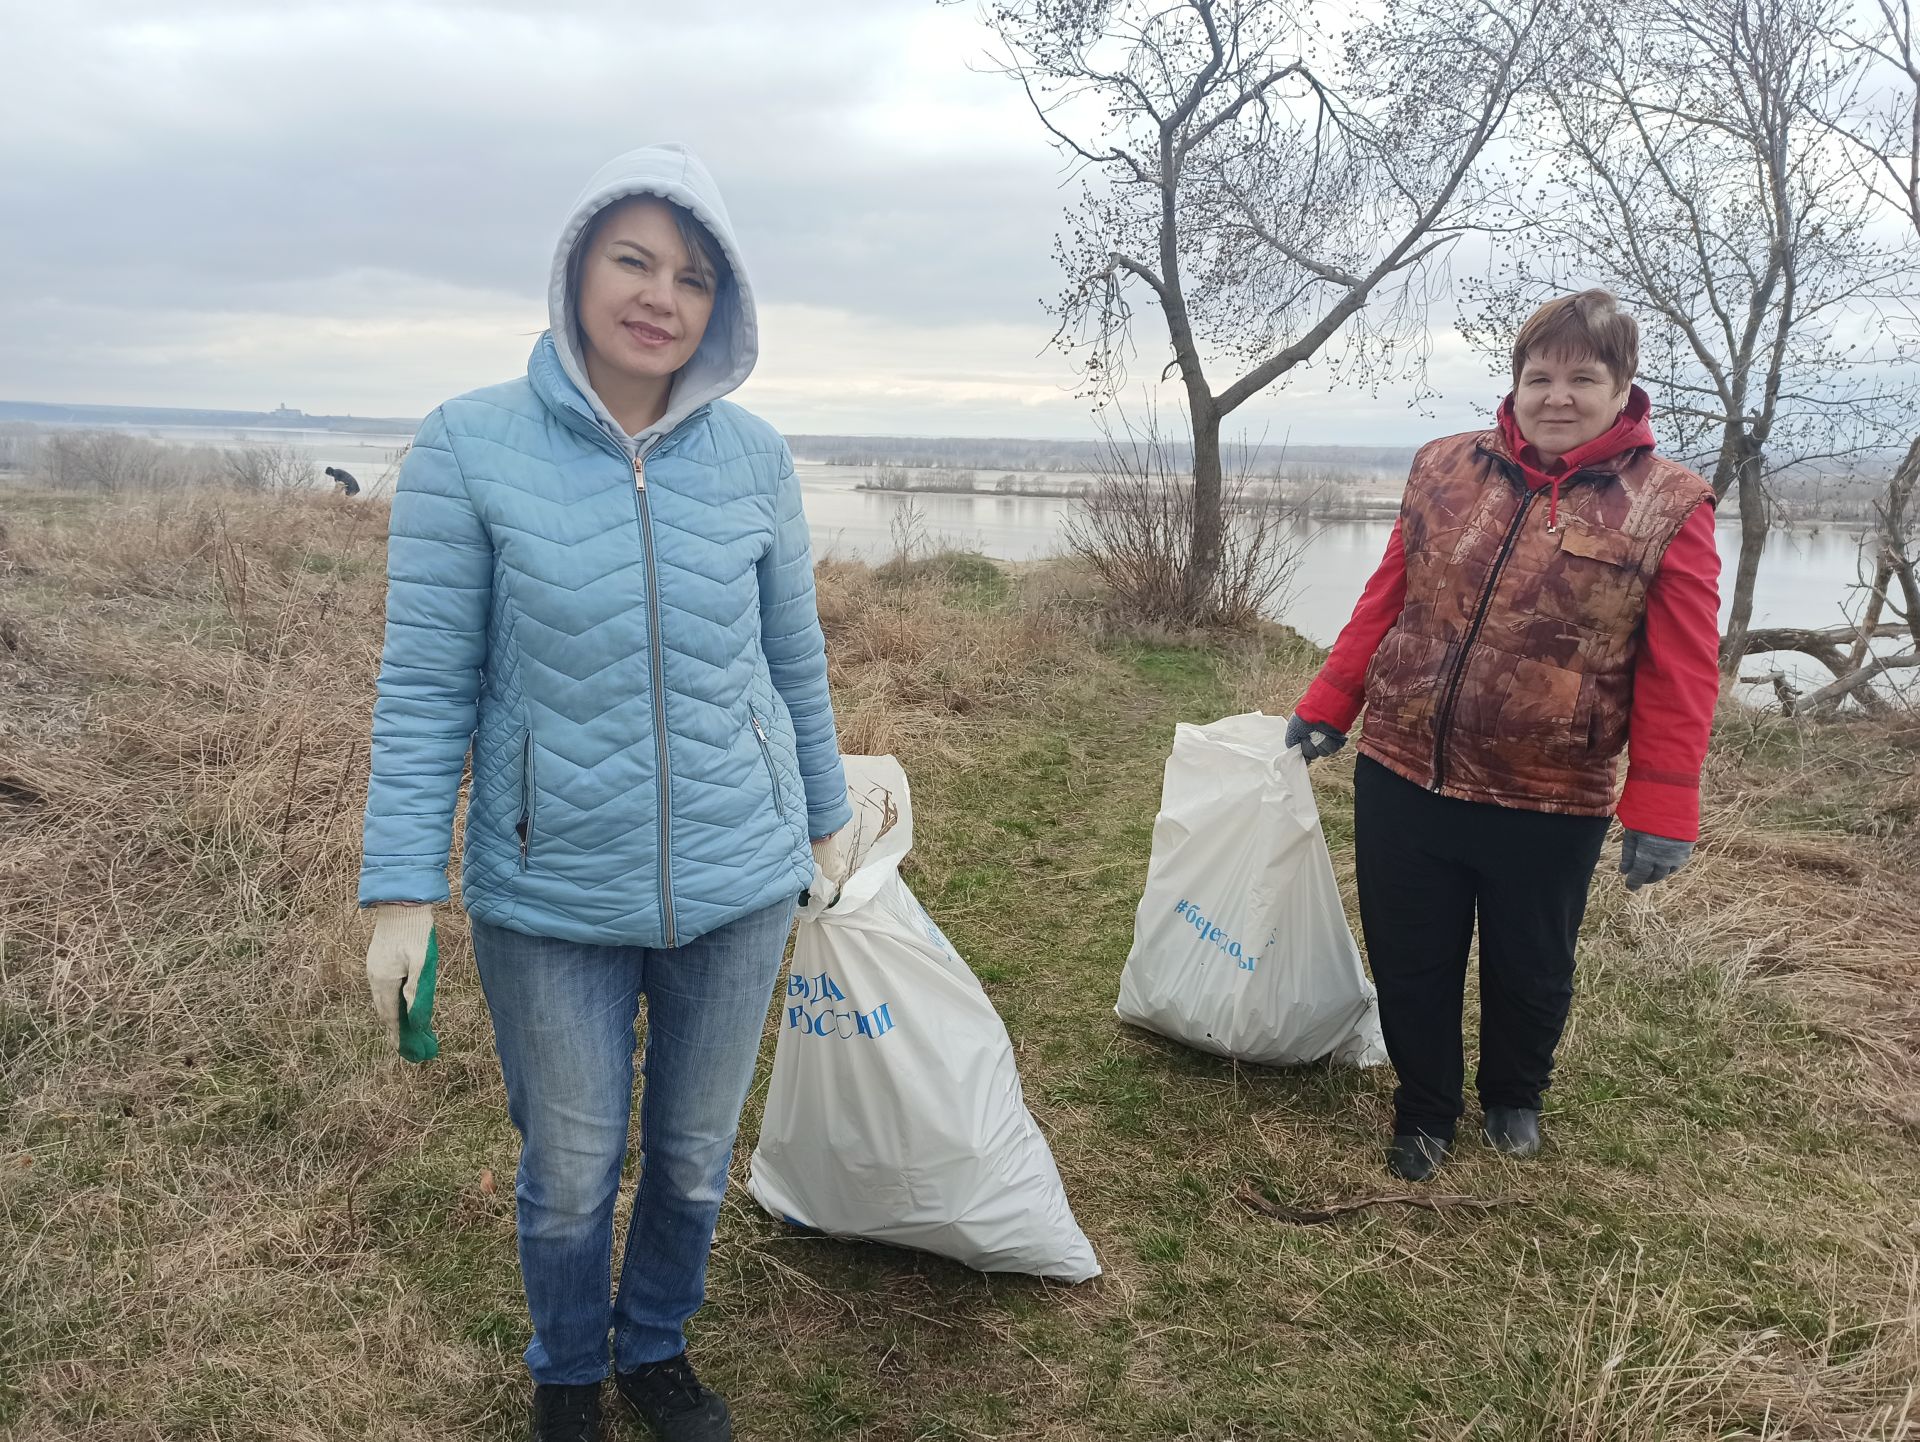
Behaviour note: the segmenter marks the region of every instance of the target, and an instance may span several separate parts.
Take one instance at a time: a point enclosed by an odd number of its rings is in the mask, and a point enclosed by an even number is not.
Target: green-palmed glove
[[[365,964],[373,1004],[401,1058],[420,1064],[438,1055],[438,1042],[431,1025],[438,961],[437,937],[431,905],[382,904],[374,907],[374,929]]]

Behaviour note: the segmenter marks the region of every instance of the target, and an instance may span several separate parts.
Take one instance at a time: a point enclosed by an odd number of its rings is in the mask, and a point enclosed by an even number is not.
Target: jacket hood
[[[682,206],[707,227],[723,252],[728,273],[720,285],[706,331],[696,351],[674,378],[665,415],[633,439],[665,434],[699,408],[736,390],[750,375],[758,356],[757,319],[751,288],[729,216],[711,174],[695,155],[679,144],[657,144],[636,149],[611,160],[595,174],[577,198],[560,233],[553,256],[549,292],[549,337],[562,369],[601,423],[617,435],[626,434],[591,388],[579,344],[570,279],[572,255],[594,217],[609,204],[634,196],[652,195]]]

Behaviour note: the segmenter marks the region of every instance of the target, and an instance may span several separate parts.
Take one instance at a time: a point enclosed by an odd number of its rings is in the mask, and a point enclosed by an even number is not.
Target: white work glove
[[[852,867],[852,859],[849,853],[852,827],[848,826],[828,836],[810,840],[814,863],[814,876],[807,895],[807,906],[816,909],[829,909],[837,900],[841,889],[849,878]]]
[[[374,1010],[385,1026],[390,1043],[408,1061],[422,1062],[437,1054],[437,1042],[430,1027],[438,960],[433,911],[431,905],[390,903],[373,906],[374,928],[365,964]]]

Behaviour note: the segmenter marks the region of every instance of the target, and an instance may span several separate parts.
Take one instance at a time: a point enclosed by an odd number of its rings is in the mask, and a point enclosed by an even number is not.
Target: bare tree
[[[113,493],[209,486],[221,486],[250,491],[281,491],[313,488],[317,473],[315,465],[289,446],[219,449],[203,446],[183,447],[120,431],[100,430],[48,433],[31,438],[32,450],[19,450],[37,480],[52,487]]]
[[[164,446],[147,438],[106,430],[55,433],[47,436],[35,459],[43,483],[59,488],[115,493],[152,489],[169,483],[172,458]]]
[[[1096,483],[1065,523],[1067,548],[1102,579],[1118,611],[1131,620],[1175,624],[1205,623],[1244,628],[1276,613],[1285,604],[1302,555],[1306,506],[1267,479],[1255,477],[1255,447],[1229,445],[1223,450],[1220,547],[1208,612],[1195,616],[1188,589],[1196,491],[1187,468],[1185,448],[1163,430],[1156,411],[1149,407],[1141,421],[1106,425],[1101,454],[1093,464]]]
[[[1731,671],[1747,648],[1756,579],[1771,521],[1765,479],[1781,466],[1853,452],[1884,438],[1881,426],[1893,402],[1872,348],[1853,338],[1906,270],[1906,259],[1874,235],[1872,196],[1856,180],[1827,122],[1846,102],[1859,62],[1828,37],[1847,0],[1621,0],[1590,18],[1590,53],[1526,107],[1549,162],[1528,178],[1540,197],[1539,224],[1475,288],[1483,304],[1468,332],[1489,350],[1504,350],[1520,317],[1539,300],[1583,285],[1602,284],[1649,320],[1641,376],[1660,406],[1668,449],[1707,472],[1717,496],[1737,494],[1742,538],[1722,663]]]
[[[29,472],[36,469],[44,443],[44,437],[37,427],[19,423],[0,424],[0,473],[15,472]]]
[[[225,451],[223,462],[226,483],[236,489],[259,492],[271,492],[312,489],[316,483],[317,469],[313,462],[306,459],[292,446],[250,446]]]
[[[1004,49],[1000,67],[1022,86],[1052,142],[1081,174],[1081,197],[1055,247],[1067,280],[1054,306],[1056,343],[1081,357],[1090,394],[1104,401],[1124,386],[1137,303],[1159,310],[1171,357],[1160,377],[1178,376],[1191,426],[1193,503],[1182,565],[1182,608],[1194,620],[1214,610],[1223,557],[1222,420],[1343,335],[1335,371],[1372,383],[1421,372],[1426,344],[1424,301],[1439,258],[1480,215],[1479,158],[1507,114],[1514,92],[1539,69],[1548,50],[1547,0],[1387,0],[1345,36],[1330,35],[1320,16],[1348,11],[1306,0],[1005,0],[984,10]]]
[[[1885,495],[1876,507],[1876,523],[1868,549],[1872,557],[1865,584],[1863,609],[1843,667],[1835,667],[1835,679],[1805,699],[1805,706],[1837,705],[1851,695],[1871,707],[1873,683],[1892,670],[1920,666],[1920,577],[1916,577],[1916,528],[1912,505],[1920,474],[1920,438],[1916,438],[1888,481]],[[1905,649],[1875,652],[1873,642],[1893,635],[1908,643]]]
[[[1893,217],[1911,241],[1920,246],[1920,46],[1912,0],[1875,0],[1869,9],[1842,11],[1831,39],[1844,51],[1866,62],[1850,108],[1823,117],[1857,163],[1857,174],[1884,214]],[[1835,704],[1851,696],[1871,708],[1876,697],[1871,685],[1890,670],[1920,666],[1920,578],[1916,578],[1917,519],[1913,510],[1916,485],[1920,483],[1920,438],[1915,438],[1888,478],[1884,494],[1875,504],[1875,525],[1863,553],[1861,611],[1845,653],[1824,657],[1836,678],[1800,703],[1804,706]],[[1905,650],[1875,652],[1873,642],[1893,636],[1910,643]],[[1903,319],[1910,327],[1915,320],[1909,294]]]

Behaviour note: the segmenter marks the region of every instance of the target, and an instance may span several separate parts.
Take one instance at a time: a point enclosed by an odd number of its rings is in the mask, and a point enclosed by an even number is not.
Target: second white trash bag
[[[1121,1019],[1206,1051],[1264,1065],[1300,1064],[1326,1057],[1363,1066],[1386,1062],[1374,997],[1343,909],[1303,757],[1284,743],[1286,719],[1255,712],[1200,726],[1180,724],[1165,771],[1161,807],[1155,822],[1149,872],[1115,1012]]]
[[[831,910],[803,911],[781,1006],[775,1059],[759,1141],[750,1161],[749,1192],[767,1212],[803,1227],[942,1254],[982,1271],[1026,1273],[1073,1282],[1094,1278],[1101,1270],[1069,1207],[1050,1149],[1027,1111],[1008,1033],[979,983],[897,874],[913,840],[907,777],[894,757],[844,757],[855,815],[857,867]]]

